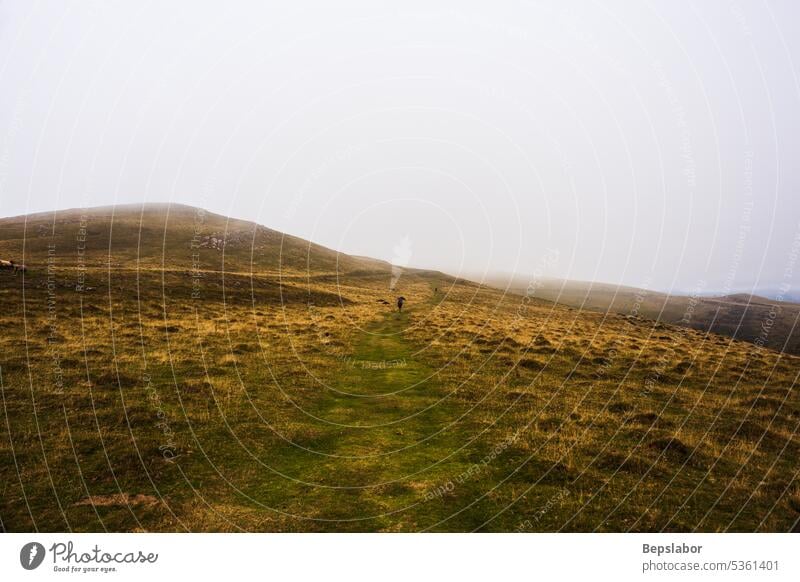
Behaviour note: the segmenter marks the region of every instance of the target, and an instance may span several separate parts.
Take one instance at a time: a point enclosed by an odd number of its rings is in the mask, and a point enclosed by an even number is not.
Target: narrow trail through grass
[[[418,348],[404,337],[404,331],[424,317],[431,304],[424,303],[399,313],[395,311],[384,315],[359,332],[346,359],[339,363],[327,387],[319,386],[320,394],[305,411],[317,418],[314,432],[309,438],[269,454],[273,465],[305,484],[295,492],[305,498],[302,514],[308,515],[307,507],[314,507],[313,516],[324,529],[333,529],[327,520],[341,520],[334,529],[373,530],[387,528],[420,529],[430,524],[430,519],[442,519],[449,508],[425,500],[426,493],[448,482],[472,464],[466,451],[453,455],[463,443],[464,436],[459,418],[465,409],[437,379],[436,370],[416,355]],[[269,491],[261,489],[255,497],[264,503],[284,507],[287,493],[296,487],[284,479],[283,484],[270,480]],[[420,503],[431,506],[419,512]],[[425,523],[416,521],[424,514]]]
[[[394,482],[425,471],[446,456],[456,444],[454,434],[448,427],[461,414],[448,398],[447,390],[437,381],[434,370],[415,355],[415,348],[404,338],[403,331],[419,316],[422,308],[401,313],[395,312],[386,315],[363,330],[353,346],[352,354],[318,403],[315,415],[322,419],[335,434],[330,440],[332,460],[337,465],[353,462],[361,467],[359,483],[372,485]]]

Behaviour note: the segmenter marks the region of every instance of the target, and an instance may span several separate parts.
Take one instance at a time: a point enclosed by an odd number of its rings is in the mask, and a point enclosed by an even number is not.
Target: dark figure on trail
[[[401,296],[397,300],[398,311],[401,312],[402,310],[403,305],[406,300],[405,298]]]
[[[14,260],[0,260],[0,269],[7,270],[13,270],[15,276],[17,272],[23,272],[27,271],[26,266],[15,262]]]

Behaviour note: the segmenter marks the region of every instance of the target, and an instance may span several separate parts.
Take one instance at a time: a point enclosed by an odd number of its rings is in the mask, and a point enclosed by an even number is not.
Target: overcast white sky
[[[540,272],[550,251],[546,274],[671,290],[743,288],[798,284],[800,267],[791,246],[800,232],[800,10],[791,0],[779,2],[289,2],[261,8],[237,2],[25,2],[0,3],[0,217],[63,208],[143,201],[177,201],[257,222],[347,252],[446,270]]]

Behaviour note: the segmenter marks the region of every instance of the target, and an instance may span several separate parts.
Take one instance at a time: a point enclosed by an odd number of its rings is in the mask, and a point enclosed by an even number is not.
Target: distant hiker
[[[398,311],[401,312],[402,310],[403,305],[406,300],[405,298],[401,296],[397,300]]]
[[[13,260],[0,260],[0,269],[8,270],[12,270],[15,274],[19,271],[25,272],[27,269],[25,266],[17,263]]]

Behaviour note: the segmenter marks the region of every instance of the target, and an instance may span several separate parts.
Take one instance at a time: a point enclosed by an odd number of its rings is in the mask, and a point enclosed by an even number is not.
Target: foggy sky
[[[800,230],[800,8],[786,2],[587,2],[566,6],[564,2],[340,2],[276,3],[267,9],[233,2],[6,2],[0,5],[0,217],[54,209],[146,201],[174,201],[257,222],[350,253],[452,272],[511,272],[610,282],[663,290],[735,290],[800,282],[797,252]]]

